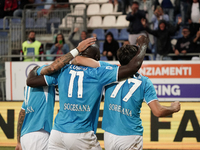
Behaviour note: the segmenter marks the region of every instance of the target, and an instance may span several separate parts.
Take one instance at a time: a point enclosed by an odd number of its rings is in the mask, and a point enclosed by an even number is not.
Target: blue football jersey
[[[21,108],[25,110],[25,116],[21,131],[21,136],[28,133],[37,131],[41,129],[43,129],[50,133],[51,129],[52,129],[53,119],[54,108],[55,98],[55,90],[54,86],[46,86],[34,88],[32,88],[28,86],[25,87],[24,97],[24,101]],[[46,80],[48,80],[49,76],[45,76]],[[40,70],[36,73],[39,73],[41,69]]]
[[[126,135],[143,135],[143,131],[142,122],[140,118],[141,106],[144,99],[147,104],[154,100],[157,100],[157,97],[156,92],[152,83],[149,78],[141,75],[142,74],[136,73],[133,77],[118,83],[111,84],[105,87],[105,96],[104,109],[102,125],[102,129],[113,134],[125,136]]]
[[[53,129],[63,132],[70,133],[81,133],[85,132],[92,131],[96,132],[98,121],[99,113],[99,109],[102,92],[103,87],[108,84],[117,81],[118,66],[107,66],[95,68],[86,67],[73,65],[67,65],[58,72],[59,73],[54,74],[50,80],[50,78],[46,80],[48,85],[54,84],[58,81],[59,93],[60,109],[55,119]]]

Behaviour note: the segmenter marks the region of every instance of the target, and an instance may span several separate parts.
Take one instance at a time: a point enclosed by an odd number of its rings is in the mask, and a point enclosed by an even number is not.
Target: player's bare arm
[[[17,127],[17,145],[15,149],[16,150],[22,150],[20,142],[21,130],[25,116],[25,110],[21,109],[20,113],[19,114],[18,122]]]
[[[146,53],[146,50],[148,46],[149,40],[146,36],[142,35],[138,37],[136,43],[137,41],[137,43],[139,47],[139,49],[135,57],[132,58],[130,62],[126,65],[122,66],[119,67],[118,78],[118,80],[121,80],[128,77],[133,75],[134,74],[139,70],[141,66]]]
[[[51,65],[44,67],[41,71],[41,75],[48,75],[54,73],[59,70],[72,60],[75,57],[71,54],[73,53],[68,52],[70,53],[68,53],[61,57],[55,60]],[[84,51],[88,46],[93,45],[96,40],[96,39],[94,36],[93,38],[89,38],[80,42],[77,48],[76,49],[78,52],[77,53]]]
[[[82,56],[77,56],[72,60],[72,64],[77,65],[86,66],[94,68],[100,67],[100,66],[99,62],[91,58],[89,58]]]
[[[38,66],[37,66],[33,68],[29,74],[26,81],[26,84],[31,87],[46,86],[47,84],[46,83],[43,75],[39,75],[38,77],[37,73],[37,69],[40,67]]]
[[[151,109],[153,113],[156,117],[164,117],[170,115],[179,111],[180,109],[180,105],[179,101],[172,102],[171,105],[172,106],[164,106],[160,105],[159,101],[157,100],[155,100],[153,101],[148,104]]]

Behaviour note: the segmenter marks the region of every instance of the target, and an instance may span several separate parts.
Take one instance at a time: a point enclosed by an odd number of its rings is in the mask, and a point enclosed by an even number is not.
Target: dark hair
[[[59,43],[58,42],[57,38],[59,34],[60,35],[62,36],[62,43],[65,44],[65,40],[63,35],[64,34],[61,33],[57,34],[55,41],[55,44]]]
[[[105,37],[106,37],[106,39],[109,34],[112,38],[113,40],[114,38],[112,32],[108,32]]]
[[[182,29],[182,30],[185,29],[189,30],[190,31],[188,26],[184,26]]]
[[[99,59],[100,61],[100,52],[99,48],[97,44],[92,44],[94,45],[89,46],[86,50],[80,53],[80,55],[94,59],[98,61]]]
[[[35,31],[32,30],[28,32],[28,35],[32,32],[36,34]]]
[[[139,7],[139,3],[137,1],[133,1],[131,6],[134,4],[138,5]]]
[[[85,32],[86,36],[87,34],[87,33],[84,29],[82,32]]]
[[[138,50],[138,46],[134,45],[125,45],[118,49],[117,54],[117,56],[121,65],[124,66],[122,65],[127,65],[130,61],[136,54]]]

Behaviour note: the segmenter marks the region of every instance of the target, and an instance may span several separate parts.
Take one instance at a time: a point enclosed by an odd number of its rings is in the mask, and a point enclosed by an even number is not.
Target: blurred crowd
[[[118,12],[122,12],[123,15],[126,15],[126,20],[129,21],[129,25],[127,29],[128,33],[128,41],[124,41],[121,45],[126,44],[136,44],[136,40],[138,36],[143,35],[148,35],[150,38],[150,43],[147,52],[154,54],[154,60],[187,60],[196,59],[195,55],[192,56],[190,55],[185,56],[185,54],[192,53],[200,53],[200,0],[132,0],[108,0],[108,3],[113,3],[114,9]],[[0,18],[3,18],[5,16],[11,16],[22,17],[22,13],[25,5],[30,4],[40,4],[49,3],[53,5],[39,5],[34,7],[32,6],[28,6],[29,9],[34,9],[38,10],[38,14],[43,13],[49,13],[52,9],[61,8],[65,8],[69,7],[69,4],[63,5],[58,3],[63,2],[70,2],[66,0],[4,0],[0,0]],[[103,46],[103,50],[102,54],[107,57],[107,60],[117,60],[116,56],[116,52],[120,45],[111,32],[106,32],[105,39]],[[60,54],[68,52],[69,48],[63,40],[57,40],[57,42],[51,49],[51,54]],[[68,40],[71,42],[74,47],[82,40],[83,40],[87,37],[89,37],[86,31],[82,31],[80,37],[79,41],[73,40],[74,34],[79,30],[75,28],[74,32],[70,35]],[[64,39],[63,35],[59,34],[56,38],[60,37],[60,38]],[[169,53],[173,53],[177,56],[168,56]],[[94,35],[97,36],[97,40],[99,35]]]
[[[66,0],[0,0],[0,18],[4,18],[5,16],[9,16],[22,17],[22,13],[24,8],[29,9],[35,9],[39,14],[42,13],[49,13],[52,9],[61,8],[65,8],[69,7],[69,4],[62,5],[56,3],[67,3],[70,1]],[[31,4],[35,4],[35,6],[31,6]]]

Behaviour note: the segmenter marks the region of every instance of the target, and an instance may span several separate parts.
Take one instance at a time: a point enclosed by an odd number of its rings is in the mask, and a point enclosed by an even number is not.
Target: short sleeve
[[[44,77],[47,85],[50,86],[54,86],[58,84],[58,78],[60,71],[57,72],[50,75],[45,75]]]
[[[111,64],[103,61],[99,61],[100,67],[105,66],[114,66]]]
[[[40,75],[42,68],[44,68],[44,67],[49,65],[44,65],[40,67],[37,71],[37,75]]]
[[[109,83],[116,82],[118,79],[118,68],[119,68],[116,64],[116,66],[114,65],[112,66],[104,66],[97,68],[97,75],[98,73],[100,83],[104,85],[111,84]]]
[[[152,100],[157,100],[158,99],[157,96],[155,89],[153,85],[153,84],[149,78],[148,77],[146,82],[145,89],[145,93],[144,98],[145,96],[145,101],[148,105]]]
[[[44,79],[45,79],[47,85],[49,86],[53,85],[54,86],[58,84],[57,77],[58,79],[59,72],[56,72],[56,73],[49,75],[44,75]],[[42,66],[37,70],[37,74],[40,75],[42,68],[43,68],[48,65],[44,65]]]
[[[26,109],[25,104],[25,102],[23,102],[21,109],[25,110]]]

